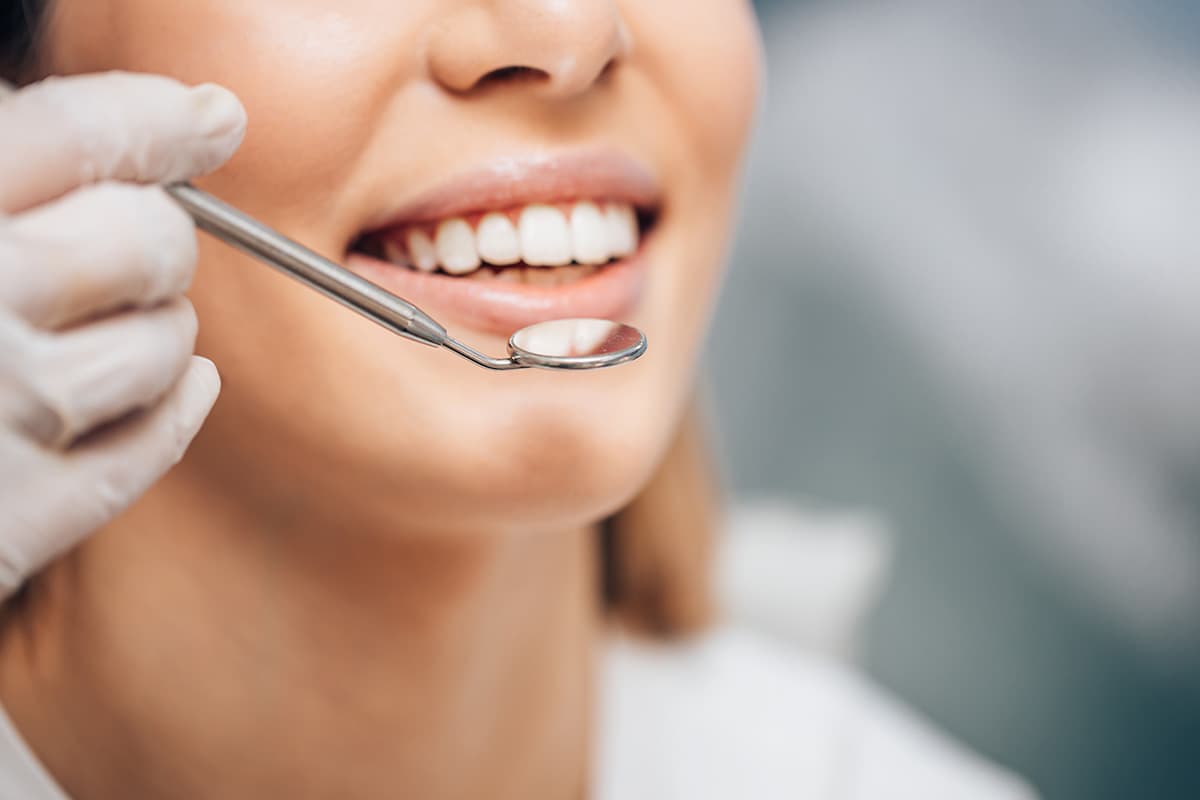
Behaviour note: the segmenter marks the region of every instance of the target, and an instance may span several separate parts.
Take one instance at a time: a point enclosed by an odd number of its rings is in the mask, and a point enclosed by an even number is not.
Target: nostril
[[[612,58],[607,61],[598,74],[595,79],[597,83],[604,82],[611,76],[617,65],[617,58]]]
[[[513,83],[525,81],[543,81],[549,79],[549,74],[543,70],[527,66],[508,66],[493,70],[482,77],[476,84],[477,88],[487,85],[494,84]]]

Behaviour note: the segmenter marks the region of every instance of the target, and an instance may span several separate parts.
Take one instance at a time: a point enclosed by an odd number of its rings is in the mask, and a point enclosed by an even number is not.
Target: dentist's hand
[[[195,229],[187,216],[153,183],[178,181],[213,170],[229,158],[240,143],[245,125],[244,112],[233,94],[213,86],[190,89],[166,78],[118,73],[47,81],[0,98],[0,600],[16,589],[27,576],[113,518],[178,461],[208,413],[220,388],[213,363],[192,355],[197,318],[185,297],[196,259]]]

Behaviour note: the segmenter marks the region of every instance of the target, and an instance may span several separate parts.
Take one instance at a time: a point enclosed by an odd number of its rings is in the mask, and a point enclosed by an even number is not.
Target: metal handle
[[[175,183],[164,188],[193,217],[198,228],[280,270],[397,334],[436,347],[444,346],[448,339],[447,332],[442,326],[414,305],[277,232],[222,201],[188,183]]]

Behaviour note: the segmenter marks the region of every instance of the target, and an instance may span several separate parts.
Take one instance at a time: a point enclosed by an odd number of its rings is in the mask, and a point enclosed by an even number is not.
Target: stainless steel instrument
[[[450,337],[445,328],[419,308],[267,226],[230,205],[186,182],[166,186],[166,191],[192,216],[198,228],[268,264],[397,334],[414,341],[449,350],[475,364],[495,371],[531,368],[581,370],[609,367],[639,359],[648,346],[645,336],[635,327],[605,320],[587,319],[555,320],[532,325],[513,334],[508,343],[508,358],[492,358]]]

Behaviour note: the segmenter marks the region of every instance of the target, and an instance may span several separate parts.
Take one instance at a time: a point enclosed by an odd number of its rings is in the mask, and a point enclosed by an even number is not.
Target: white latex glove
[[[216,169],[238,148],[246,125],[243,108],[231,93],[214,85],[190,89],[167,78],[116,73],[46,81],[0,98],[0,598],[7,596],[35,571],[120,513],[178,460],[202,424],[220,389],[213,363],[193,355],[196,314],[182,294],[189,286],[197,254],[193,222],[156,186],[138,185],[181,180]]]

